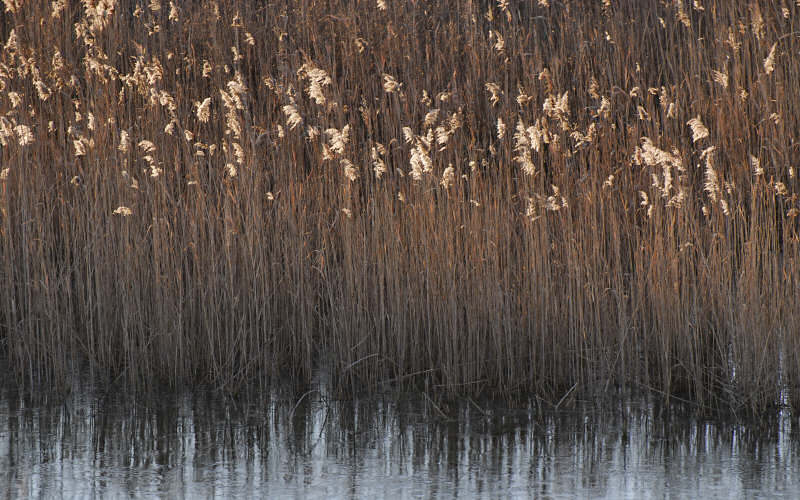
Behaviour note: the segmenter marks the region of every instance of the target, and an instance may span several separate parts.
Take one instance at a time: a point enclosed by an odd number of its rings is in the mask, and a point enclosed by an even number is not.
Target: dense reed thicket
[[[783,392],[796,398],[800,379],[800,326],[798,240],[800,144],[800,4],[794,0],[741,2],[697,0],[513,1],[280,0],[224,2],[38,1],[6,0],[0,24],[0,232],[0,343],[21,378],[31,382],[56,381],[85,363],[104,377],[129,381],[208,382],[227,388],[285,373],[306,380],[316,365],[327,364],[344,390],[361,390],[385,382],[419,382],[448,394],[517,394],[528,391],[557,401],[571,387],[602,391],[612,384],[635,384],[713,405],[764,409]]]

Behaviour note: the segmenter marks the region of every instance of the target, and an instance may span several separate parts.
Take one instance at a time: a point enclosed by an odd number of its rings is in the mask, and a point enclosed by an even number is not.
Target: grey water
[[[119,391],[101,391],[89,384],[75,384],[67,397],[0,386],[0,498],[627,498],[797,498],[800,493],[800,443],[797,418],[785,409],[762,421],[704,417],[689,405],[665,404],[661,400],[621,393],[602,402],[576,399],[557,410],[534,400],[516,407],[470,400],[447,404],[419,394],[389,394],[337,401],[321,384],[298,393],[275,390],[233,399],[208,391],[174,391],[138,396]]]

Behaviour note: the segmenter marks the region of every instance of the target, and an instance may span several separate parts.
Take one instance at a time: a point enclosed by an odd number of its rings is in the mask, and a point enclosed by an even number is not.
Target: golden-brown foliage
[[[794,2],[687,1],[545,2],[306,0],[171,3],[95,0],[80,2],[6,2],[0,41],[0,345],[23,378],[54,381],[84,361],[99,373],[128,380],[207,381],[228,388],[282,374],[307,378],[318,363],[330,363],[343,389],[422,379],[448,393],[531,391],[556,400],[574,385],[599,391],[614,383],[633,383],[698,401],[759,410],[776,401],[782,388],[796,396],[800,370],[798,233],[800,61],[800,7]]]

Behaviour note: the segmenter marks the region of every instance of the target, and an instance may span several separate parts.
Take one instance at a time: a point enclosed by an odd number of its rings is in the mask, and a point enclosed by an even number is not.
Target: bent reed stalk
[[[206,382],[234,390],[243,384],[286,374],[307,381],[320,362],[330,365],[341,389],[357,391],[388,383],[420,382],[448,394],[535,394],[556,401],[574,386],[602,391],[611,384],[636,384],[713,406],[764,410],[783,392],[796,400],[800,375],[800,331],[798,241],[800,139],[800,6],[798,2],[658,1],[313,1],[221,2],[5,1],[0,58],[0,345],[20,378],[34,384],[61,380],[79,365],[132,384]]]

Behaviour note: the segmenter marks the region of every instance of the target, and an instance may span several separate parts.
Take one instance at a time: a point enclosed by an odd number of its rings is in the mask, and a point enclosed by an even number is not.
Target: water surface
[[[26,396],[7,386],[0,391],[0,497],[84,497],[351,498],[759,498],[795,498],[800,490],[800,452],[796,421],[786,410],[761,423],[703,419],[689,409],[629,396],[610,402],[577,401],[569,408],[556,411],[533,402],[521,408],[504,408],[471,401],[447,405],[418,396],[398,394],[344,401],[333,400],[321,384],[302,394],[289,396],[277,391],[233,401],[207,392],[166,393],[140,399],[121,392],[101,393],[89,385],[78,386],[68,398]]]

